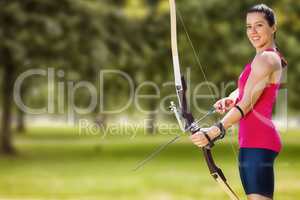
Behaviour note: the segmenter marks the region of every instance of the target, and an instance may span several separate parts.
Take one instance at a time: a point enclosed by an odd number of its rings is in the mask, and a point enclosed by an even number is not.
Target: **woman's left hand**
[[[212,140],[218,136],[221,133],[218,127],[214,126],[212,126],[208,128],[203,128],[199,131],[196,133],[190,136],[190,138],[193,143],[194,144],[199,147],[204,147],[208,145],[209,143],[208,139],[205,137],[204,133],[206,133],[211,140]]]

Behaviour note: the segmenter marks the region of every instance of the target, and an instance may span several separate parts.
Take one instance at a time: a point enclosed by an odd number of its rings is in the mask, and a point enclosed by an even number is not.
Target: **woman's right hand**
[[[228,97],[224,97],[226,98],[223,98],[219,100],[214,104],[214,108],[215,108],[217,113],[223,114],[228,111],[232,108],[234,107],[235,103],[235,102],[232,98]]]

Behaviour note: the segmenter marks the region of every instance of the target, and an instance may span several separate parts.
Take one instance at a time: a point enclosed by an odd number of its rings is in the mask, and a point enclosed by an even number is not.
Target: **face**
[[[271,46],[273,42],[273,36],[276,31],[276,27],[275,25],[271,27],[269,25],[266,19],[265,18],[263,13],[255,12],[253,13],[248,13],[247,16],[246,23],[247,35],[249,40],[253,46],[257,49],[262,49],[260,48]]]

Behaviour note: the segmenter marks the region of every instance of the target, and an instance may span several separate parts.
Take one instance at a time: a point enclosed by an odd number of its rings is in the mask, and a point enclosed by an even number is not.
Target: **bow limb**
[[[175,78],[175,82],[176,90],[180,108],[184,107],[183,106],[182,97],[183,90],[182,79],[180,69],[179,57],[178,53],[177,38],[177,29],[176,10],[176,5],[174,0],[170,0],[170,8],[171,28],[171,45],[172,55],[174,74]]]
[[[187,89],[184,78],[180,72],[180,68],[178,51],[177,40],[177,33],[176,10],[176,4],[175,0],[169,0],[170,9],[171,27],[171,42],[172,54],[175,82],[176,90],[179,103],[179,112],[177,112],[177,109],[173,102],[171,104],[171,108],[180,124],[179,115],[185,120],[185,124],[187,128],[192,134],[196,133],[199,129],[194,120],[192,113],[188,112],[187,107],[186,95],[185,94]],[[240,200],[227,182],[226,178],[223,173],[221,169],[215,164],[210,148],[202,148],[203,153],[208,167],[211,175],[218,182],[221,187],[228,195],[232,200]],[[205,76],[206,82],[207,80]]]

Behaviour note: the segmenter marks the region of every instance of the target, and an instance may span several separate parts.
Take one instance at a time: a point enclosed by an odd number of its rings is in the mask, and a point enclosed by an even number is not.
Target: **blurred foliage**
[[[101,0],[63,0],[59,1],[45,0],[28,0],[24,1],[14,0],[1,0],[0,5],[0,50],[7,49],[12,53],[12,61],[16,67],[15,76],[30,68],[45,68],[51,67],[66,70],[65,80],[86,80],[97,84],[98,72],[104,69],[118,69],[128,74],[133,80],[135,86],[147,81],[154,82],[162,88],[162,97],[173,92],[170,88],[163,89],[162,84],[173,80],[170,49],[170,34],[168,1],[164,0]],[[191,82],[195,84],[204,80],[197,58],[201,63],[208,80],[220,86],[221,83],[236,80],[245,63],[249,62],[255,52],[247,40],[245,32],[245,10],[257,2],[253,0],[242,1],[216,0],[203,1],[195,0],[183,1],[177,0],[178,18],[178,40],[181,64],[184,72],[188,66],[192,69]],[[299,49],[300,26],[299,21],[300,5],[298,1],[289,0],[271,1],[263,1],[274,9],[278,17],[279,30],[277,36],[279,46],[289,62],[289,77],[288,81],[289,93],[289,105],[296,110],[300,108],[298,101],[300,92],[297,83],[300,74]],[[116,103],[125,101],[128,96],[128,85],[112,76],[105,84],[105,106],[112,109]],[[159,99],[144,102],[150,110],[156,109]],[[79,104],[85,105],[89,101],[88,96],[79,94]],[[7,58],[1,54],[0,66],[5,66]],[[201,102],[206,107],[213,102]],[[28,83],[30,89],[37,83]],[[189,38],[194,46],[195,50],[190,46]],[[44,102],[32,100],[28,102]],[[204,94],[207,89],[201,89]],[[129,110],[134,111],[133,106]]]

